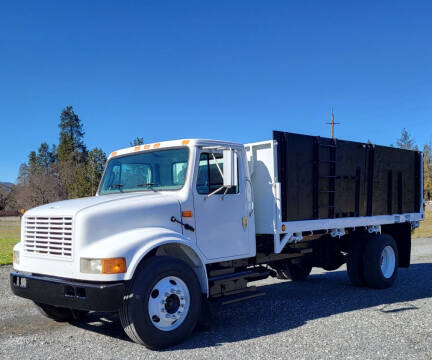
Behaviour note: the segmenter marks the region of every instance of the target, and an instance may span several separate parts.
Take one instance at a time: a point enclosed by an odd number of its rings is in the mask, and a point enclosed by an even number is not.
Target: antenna
[[[332,121],[328,122],[325,123],[331,125],[331,138],[334,139],[334,125],[342,124],[340,123],[334,122],[334,116],[333,107],[331,110],[331,120]]]

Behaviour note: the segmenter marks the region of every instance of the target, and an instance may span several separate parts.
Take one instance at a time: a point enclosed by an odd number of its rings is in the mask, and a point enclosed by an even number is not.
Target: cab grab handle
[[[195,231],[194,227],[191,226],[191,225],[184,223],[183,222],[178,220],[173,216],[171,218],[171,222],[175,222],[180,224],[181,225],[186,229],[184,230],[188,230],[193,232]]]

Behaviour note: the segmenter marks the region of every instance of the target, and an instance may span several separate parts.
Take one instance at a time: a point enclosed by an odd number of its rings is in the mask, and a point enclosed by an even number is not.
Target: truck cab
[[[26,212],[22,219],[21,242],[14,247],[14,272],[11,279],[15,294],[30,298],[38,304],[75,310],[119,311],[127,285],[141,270],[142,265],[148,258],[160,255],[180,260],[189,267],[198,281],[200,298],[209,294],[208,280],[205,264],[255,256],[256,250],[252,188],[249,176],[244,145],[218,141],[196,140],[178,140],[137,146],[116,151],[110,154],[97,194],[93,197],[61,201],[37,207]]]

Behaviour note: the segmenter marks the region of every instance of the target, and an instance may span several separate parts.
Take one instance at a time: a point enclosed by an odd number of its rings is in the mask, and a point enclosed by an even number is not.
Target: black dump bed
[[[396,214],[420,212],[421,172],[421,152],[362,143],[274,131],[273,138],[277,141],[278,173],[278,180],[281,184],[282,210],[282,221],[287,221]]]

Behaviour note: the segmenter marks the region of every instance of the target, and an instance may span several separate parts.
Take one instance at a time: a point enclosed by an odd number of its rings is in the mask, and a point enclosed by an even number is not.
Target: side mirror
[[[223,151],[223,172],[224,174],[223,179],[223,183],[224,187],[231,188],[229,187],[237,186],[238,173],[237,164],[237,154],[230,148]]]

